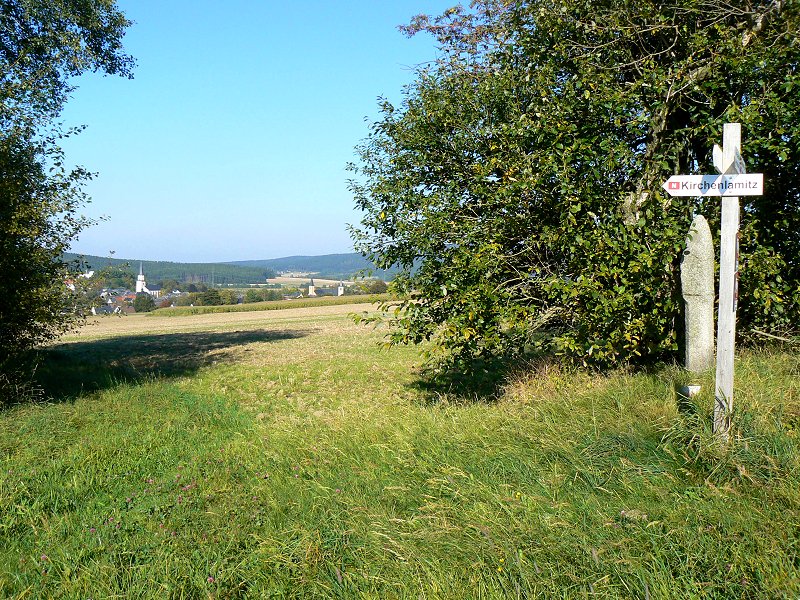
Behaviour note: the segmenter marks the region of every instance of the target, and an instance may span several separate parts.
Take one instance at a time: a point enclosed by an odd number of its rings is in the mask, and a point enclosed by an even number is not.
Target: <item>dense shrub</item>
[[[434,364],[468,369],[484,360],[540,348],[586,364],[607,365],[675,357],[679,350],[682,316],[678,263],[693,214],[702,213],[718,231],[720,203],[714,199],[666,197],[660,186],[672,173],[712,173],[711,149],[726,122],[742,122],[744,155],[749,171],[766,174],[766,195],[742,198],[740,331],[784,332],[800,323],[800,120],[800,48],[791,32],[800,28],[800,4],[762,2],[746,10],[682,0],[623,3],[482,0],[470,11],[456,8],[435,19],[418,16],[406,30],[412,34],[423,31],[438,37],[442,57],[433,65],[420,68],[400,107],[383,101],[381,118],[359,148],[360,158],[351,187],[364,217],[353,233],[358,247],[381,268],[402,267],[393,287],[401,296],[400,311],[390,314],[395,344],[432,340]]]

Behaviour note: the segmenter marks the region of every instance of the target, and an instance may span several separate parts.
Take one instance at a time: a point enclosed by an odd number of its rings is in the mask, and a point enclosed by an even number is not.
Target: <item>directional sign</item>
[[[738,151],[733,151],[732,161],[727,165],[724,164],[723,151],[719,146],[714,144],[712,153],[714,166],[719,173],[728,174],[742,174],[746,173],[746,167],[744,159]]]
[[[706,175],[674,175],[665,182],[662,187],[670,196],[740,196],[763,195],[763,174],[757,173],[755,174]]]

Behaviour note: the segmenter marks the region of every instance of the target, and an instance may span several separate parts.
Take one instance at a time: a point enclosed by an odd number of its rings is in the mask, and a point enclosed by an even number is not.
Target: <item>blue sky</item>
[[[440,14],[457,0],[316,0],[290,3],[273,0],[119,0],[118,4],[134,22],[125,37],[126,48],[137,60],[134,80],[90,75],[75,80],[79,87],[62,115],[65,126],[88,125],[84,132],[63,142],[69,160],[99,174],[86,189],[93,199],[83,212],[94,218],[108,218],[83,232],[72,248],[79,253],[137,259],[187,261],[225,261],[353,251],[346,225],[360,220],[346,186],[346,163],[355,159],[354,146],[368,134],[368,120],[376,120],[379,95],[399,103],[403,86],[413,80],[413,67],[437,57],[433,39],[425,34],[408,39],[396,29],[418,13]]]

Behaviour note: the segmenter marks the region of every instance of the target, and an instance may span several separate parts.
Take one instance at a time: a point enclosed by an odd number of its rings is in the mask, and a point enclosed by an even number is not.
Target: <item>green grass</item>
[[[40,372],[54,400],[49,404],[12,406],[0,415],[0,597],[115,598],[797,598],[800,594],[800,475],[797,440],[800,423],[800,359],[789,352],[745,352],[738,359],[734,443],[722,447],[709,432],[711,375],[704,378],[705,394],[679,411],[673,390],[688,377],[672,366],[647,374],[589,375],[542,363],[510,379],[496,398],[466,397],[427,390],[415,377],[416,349],[379,350],[380,332],[355,326],[346,314],[320,315],[311,308],[303,319],[272,313],[234,333],[221,321],[213,330],[132,335],[64,344],[54,350]]]
[[[184,316],[220,313],[283,310],[293,308],[312,308],[318,306],[330,306],[369,303],[377,303],[385,301],[391,297],[387,294],[375,294],[373,295],[362,295],[331,297],[309,298],[290,300],[267,301],[232,305],[180,307],[158,309],[148,314],[155,316]]]

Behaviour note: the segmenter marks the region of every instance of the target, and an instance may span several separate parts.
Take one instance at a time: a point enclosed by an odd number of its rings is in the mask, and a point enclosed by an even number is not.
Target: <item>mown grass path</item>
[[[800,596],[800,489],[796,429],[800,419],[800,362],[794,353],[746,353],[737,363],[737,442],[727,449],[715,444],[708,431],[709,398],[678,410],[672,389],[685,376],[669,367],[652,374],[602,376],[570,372],[545,364],[511,379],[496,399],[466,398],[420,386],[414,373],[417,349],[380,349],[381,333],[355,325],[347,313],[369,307],[333,306],[272,312],[105,319],[52,349],[39,374],[53,401],[9,408],[0,415],[0,596],[11,598],[357,598],[792,598]]]

